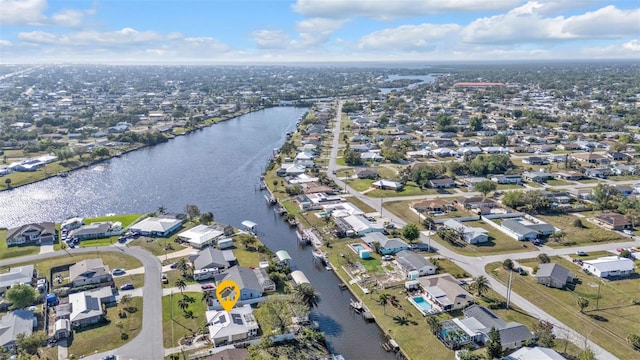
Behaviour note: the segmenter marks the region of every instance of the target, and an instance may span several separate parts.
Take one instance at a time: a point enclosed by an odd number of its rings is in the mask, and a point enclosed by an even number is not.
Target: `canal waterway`
[[[350,293],[339,289],[336,275],[322,266],[314,264],[310,248],[298,247],[294,231],[265,203],[264,192],[257,190],[259,177],[274,149],[282,146],[287,132],[295,129],[296,122],[307,109],[288,107],[276,107],[248,114],[172,140],[166,143],[132,152],[88,168],[72,172],[65,178],[56,177],[0,193],[0,227],[11,227],[30,222],[61,220],[73,216],[98,216],[110,213],[147,213],[164,205],[170,212],[183,212],[186,204],[195,204],[204,212],[212,211],[217,221],[239,227],[243,220],[250,220],[258,224],[258,233],[263,243],[273,250],[287,250],[292,257],[295,268],[303,271],[322,297],[319,306],[311,315],[320,323],[320,329],[326,334],[330,350],[344,355],[346,359],[394,359],[393,355],[385,352],[379,347],[384,335],[375,324],[366,322],[349,308]]]

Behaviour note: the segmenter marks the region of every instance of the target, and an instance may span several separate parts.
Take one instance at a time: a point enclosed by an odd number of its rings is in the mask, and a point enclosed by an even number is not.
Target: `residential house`
[[[574,280],[574,276],[569,271],[569,270],[560,265],[556,263],[544,263],[539,265],[538,270],[535,275],[537,283],[545,285],[549,287],[557,288],[561,289],[565,287],[568,282],[572,282]]]
[[[390,180],[386,180],[382,179],[372,183],[372,187],[383,190],[394,190],[398,191],[402,189],[403,185],[402,183]]]
[[[206,225],[202,224],[182,232],[178,234],[178,238],[182,241],[189,243],[193,248],[199,249],[203,248],[215,243],[217,239],[221,238],[224,234],[224,232],[219,230],[214,229]]]
[[[526,326],[516,322],[506,322],[500,318],[488,309],[479,305],[472,305],[462,310],[464,318],[460,319],[457,318],[443,322],[442,327],[443,327],[442,334],[455,330],[459,330],[464,334],[455,338],[448,338],[443,335],[442,339],[447,346],[454,348],[470,343],[474,343],[485,344],[489,339],[489,333],[493,327],[499,331],[502,346],[503,350],[520,348],[528,341],[533,339],[533,335]]]
[[[243,306],[233,308],[229,312],[222,310],[214,310],[206,311],[205,316],[207,321],[209,336],[214,346],[220,346],[244,340],[258,335],[259,326],[253,314],[251,306],[247,304]]]
[[[540,347],[523,347],[507,356],[502,358],[501,360],[565,360],[565,358],[553,349]]]
[[[356,168],[355,171],[356,176],[360,179],[376,179],[380,176],[379,175],[376,171],[370,168],[365,167],[363,168]]]
[[[453,179],[449,178],[443,178],[439,179],[433,179],[428,181],[428,186],[431,188],[452,188],[456,187],[456,184]]]
[[[458,203],[466,209],[470,209],[493,208],[499,207],[498,203],[491,199],[483,197],[471,197],[467,198]]]
[[[490,180],[495,182],[499,184],[513,184],[518,185],[522,184],[522,179],[521,175],[513,174],[515,175],[507,175],[500,174],[496,175],[491,175]]]
[[[630,276],[635,273],[635,268],[634,261],[627,258],[615,256],[608,256],[590,260],[583,261],[583,269],[601,278],[620,277]]]
[[[66,230],[68,231],[76,229],[82,226],[83,224],[83,218],[77,217],[73,217],[75,218],[70,218],[62,222],[60,228],[62,230]]]
[[[69,294],[69,304],[71,307],[71,311],[68,317],[72,327],[80,327],[98,323],[103,319],[103,312],[102,305],[115,303],[115,298],[111,286],[106,286],[92,290]],[[61,318],[65,318],[66,310],[65,306],[61,307],[60,317],[58,317],[58,313],[56,310],[56,317]]]
[[[424,200],[416,202],[411,204],[411,207],[415,210],[420,213],[444,213],[450,210],[451,206],[446,200],[440,199],[436,199],[432,200]]]
[[[130,226],[130,230],[134,232],[138,232],[140,235],[154,237],[167,237],[176,231],[182,226],[183,220],[169,217],[148,217],[137,223]]]
[[[415,272],[420,276],[432,275],[436,273],[437,267],[429,262],[426,258],[410,250],[404,250],[396,253],[396,260],[398,264],[404,271],[408,273]]]
[[[334,222],[338,223],[338,222],[342,223],[338,226],[347,226],[345,231],[347,236],[362,236],[369,233],[376,232],[384,233],[384,228],[382,224],[371,222],[366,218],[362,215],[349,215],[342,218],[334,218]]]
[[[276,283],[272,280],[270,278],[265,268],[260,267],[253,270],[257,278],[259,284],[261,285],[263,292],[271,292],[276,291]]]
[[[462,309],[475,301],[472,295],[459,285],[459,281],[451,275],[447,273],[443,274],[433,275],[419,278],[418,281],[429,299],[437,304],[443,311],[448,311]]]
[[[220,272],[224,272],[228,268],[237,264],[237,261],[232,251],[233,250],[222,250],[211,247],[199,251],[198,253],[190,256],[189,259],[193,266],[194,272],[206,269],[216,269]]]
[[[586,163],[589,164],[595,164],[606,165],[610,163],[610,160],[604,156],[600,154],[596,153],[576,153],[578,154],[574,154],[570,155],[570,157],[580,162]]]
[[[119,222],[110,222],[95,222],[87,225],[83,225],[76,229],[69,232],[69,236],[76,239],[80,241],[90,239],[106,238],[112,236],[121,234],[123,231],[122,224]]]
[[[400,251],[407,250],[409,249],[409,245],[401,239],[397,238],[389,238],[382,233],[378,232],[372,232],[374,233],[369,233],[363,236],[362,240],[366,243],[373,249],[375,248],[373,244],[376,242],[379,244],[379,253],[383,255],[391,255],[395,254]]]
[[[459,178],[459,181],[464,185],[472,189],[475,189],[475,185],[480,182],[485,181],[488,179],[484,177],[462,177],[464,178]]]
[[[606,157],[614,161],[624,161],[628,159],[628,155],[625,154],[621,152],[613,151],[607,151],[605,154]]]
[[[624,185],[616,185],[616,190],[622,195],[626,197],[630,197],[633,193],[634,192],[634,188],[630,186]]]
[[[611,175],[636,175],[640,172],[640,168],[636,165],[614,165],[616,166],[611,166],[610,171]]]
[[[454,219],[448,219],[442,224],[447,228],[461,233],[464,241],[470,244],[475,244],[487,242],[489,239],[487,230],[477,227],[471,227],[464,224]]]
[[[600,225],[608,229],[612,230],[616,230],[631,229],[631,223],[624,215],[616,213],[609,212],[605,212],[599,214],[595,216],[594,220]]]
[[[376,162],[380,162],[384,160],[384,157],[377,151],[369,151],[361,154],[361,160],[365,162],[370,162],[368,161]]]
[[[584,176],[594,178],[606,178],[609,173],[609,169],[605,168],[587,168],[586,170],[585,168]]]
[[[263,288],[257,277],[255,272],[252,269],[236,265],[228,269],[227,273],[215,275],[216,283],[219,283],[224,280],[231,280],[235,282],[240,289],[240,296],[237,300],[247,300],[261,297],[263,293]]]
[[[499,229],[515,239],[520,241],[533,240],[543,236],[547,236],[552,234],[557,230],[552,225],[540,222],[538,223],[532,223],[526,220],[520,218],[518,219],[507,219],[503,220]]]
[[[546,158],[535,156],[530,156],[528,157],[524,157],[521,161],[525,164],[540,166],[538,165],[548,165],[550,161]]]
[[[37,325],[37,320],[32,310],[16,310],[6,313],[0,320],[0,348],[6,349],[8,351],[16,351],[16,341],[19,334],[23,334],[28,337],[32,334]]]
[[[72,265],[69,269],[69,274],[70,282],[74,288],[86,285],[112,282],[112,277],[108,266],[104,265],[102,259],[98,258],[86,259]]]
[[[26,266],[14,267],[7,272],[0,274],[0,296],[8,289],[14,285],[21,284],[25,284],[32,285],[34,278],[34,265],[24,265]]]
[[[9,229],[7,232],[6,238],[7,246],[26,245],[40,244],[41,242],[46,241],[53,242],[56,234],[55,229],[55,224],[52,222],[45,222],[41,223],[36,223],[28,224]]]
[[[569,181],[576,181],[582,179],[583,175],[579,172],[575,171],[561,171],[555,173],[554,176],[558,179]]]
[[[531,181],[541,183],[553,178],[553,176],[551,173],[544,171],[526,171],[522,173],[522,178],[527,181]]]

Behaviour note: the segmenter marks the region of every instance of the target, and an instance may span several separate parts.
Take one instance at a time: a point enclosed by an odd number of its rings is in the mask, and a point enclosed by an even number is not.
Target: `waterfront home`
[[[471,227],[464,224],[454,219],[448,219],[442,224],[447,228],[455,231],[462,234],[462,239],[466,242],[470,244],[475,244],[487,242],[489,239],[488,234],[487,236],[488,231],[482,228],[476,227]]]
[[[82,241],[82,240],[93,239],[105,238],[116,235],[120,235],[123,231],[122,224],[119,222],[108,222],[96,222],[89,224],[80,226],[80,227],[69,232],[69,237]]]
[[[193,255],[189,255],[189,259],[193,266],[194,271],[199,271],[205,269],[217,269],[221,272],[232,266],[236,265],[238,263],[232,250],[221,250],[211,247],[204,249]]]
[[[601,226],[610,230],[616,230],[631,229],[631,224],[629,220],[624,215],[616,213],[610,212],[606,212],[595,215],[594,221]]]
[[[403,186],[402,183],[390,180],[386,180],[382,179],[372,183],[371,186],[377,189],[386,190],[394,190],[398,191],[402,189]]]
[[[82,226],[83,224],[83,218],[77,217],[73,217],[75,218],[70,218],[62,222],[60,228],[62,230],[67,230],[67,231],[76,229]]]
[[[276,174],[281,177],[288,176],[297,176],[306,172],[306,167],[302,165],[298,164],[290,163],[284,163],[286,164],[282,164],[280,168],[276,171]]]
[[[108,266],[104,265],[101,258],[96,258],[90,259],[83,260],[69,267],[69,281],[73,288],[91,284],[110,283],[112,282],[112,277]]]
[[[463,345],[471,343],[484,344],[489,340],[489,333],[493,327],[499,331],[502,346],[503,350],[520,348],[534,337],[530,330],[520,323],[514,322],[506,322],[500,318],[488,309],[476,304],[468,307],[462,310],[464,317],[463,319],[456,318],[442,322],[441,340],[450,348],[458,348]],[[447,336],[448,333],[453,333],[457,333],[456,336]]]
[[[543,263],[538,266],[538,270],[535,275],[537,283],[545,285],[549,287],[557,288],[561,289],[565,287],[568,282],[572,282],[574,278],[573,274],[570,273],[569,270],[558,264],[554,263]]]
[[[427,296],[430,300],[436,303],[439,307],[445,311],[449,311],[458,309],[462,309],[475,301],[472,295],[459,285],[459,281],[446,272],[445,274],[441,274],[422,277],[417,280]]]
[[[184,231],[178,234],[178,238],[182,241],[186,242],[194,248],[199,249],[203,248],[216,243],[216,240],[224,235],[223,231],[217,230],[210,227],[206,225],[201,224],[194,227],[190,229]]]
[[[633,260],[627,258],[615,256],[609,256],[591,260],[585,260],[583,263],[583,269],[601,278],[620,277],[629,276],[635,273],[635,266]]]
[[[253,269],[253,270],[257,278],[258,282],[262,288],[263,292],[271,292],[276,291],[276,283],[272,280],[270,278],[265,268],[260,267]]]
[[[565,360],[565,358],[553,349],[540,347],[522,347],[508,356],[502,358],[501,360]]]
[[[253,314],[251,306],[247,304],[243,306],[233,308],[229,312],[222,310],[214,310],[206,311],[205,315],[208,328],[209,336],[214,346],[220,346],[247,339],[258,335],[259,326]]]
[[[34,265],[24,265],[26,266],[14,267],[7,272],[0,274],[0,296],[8,289],[14,285],[23,284],[32,285],[34,278]]]
[[[436,273],[437,267],[431,263],[424,257],[410,250],[404,250],[396,253],[396,261],[398,264],[407,274],[412,273],[416,273],[420,276],[432,275]]]
[[[224,274],[218,274],[214,276],[217,284],[224,280],[232,280],[237,284],[240,290],[240,295],[238,300],[247,300],[261,297],[263,293],[263,288],[257,277],[255,272],[249,268],[236,265],[228,269],[228,271]]]
[[[384,228],[382,224],[376,223],[370,221],[363,215],[350,215],[340,218],[334,218],[334,223],[343,229],[346,236],[362,236],[369,233],[377,232],[384,233]]]
[[[404,250],[408,250],[409,246],[406,242],[401,239],[397,238],[389,238],[382,233],[378,232],[372,232],[374,233],[369,233],[363,236],[362,240],[373,249],[375,249],[374,243],[379,243],[379,248],[378,252],[383,255],[392,255]]]
[[[53,242],[55,237],[55,224],[52,222],[44,222],[42,223],[36,223],[28,224],[9,229],[8,228],[6,239],[7,246],[28,245],[39,244],[44,241],[48,241]]]
[[[135,224],[131,225],[130,230],[133,232],[137,232],[141,235],[155,237],[166,237],[177,231],[182,226],[183,220],[167,217],[148,217]]]
[[[0,320],[0,347],[10,352],[15,351],[16,349],[16,341],[19,334],[24,334],[25,337],[29,337],[37,326],[37,319],[34,315],[33,311],[29,310],[16,310],[6,313]]]
[[[68,319],[73,327],[80,327],[98,323],[102,320],[104,315],[102,306],[115,303],[116,300],[110,285],[95,289],[76,293],[69,294],[69,303],[56,306],[56,319]]]

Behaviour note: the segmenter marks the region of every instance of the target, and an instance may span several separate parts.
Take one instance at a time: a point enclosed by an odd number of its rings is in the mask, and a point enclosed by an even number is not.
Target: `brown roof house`
[[[595,220],[601,226],[611,230],[617,230],[630,229],[631,225],[630,221],[623,215],[609,212],[607,212],[596,215]]]

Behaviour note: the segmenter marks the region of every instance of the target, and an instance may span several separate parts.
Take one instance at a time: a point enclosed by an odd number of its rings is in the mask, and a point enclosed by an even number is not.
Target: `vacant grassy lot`
[[[407,200],[405,201],[397,201],[387,202],[383,203],[383,207],[408,223],[415,223],[420,222],[419,227],[424,230],[424,226],[421,224],[425,217],[421,217],[419,222],[418,215],[410,207],[412,203],[416,202],[416,200]],[[455,217],[468,216],[470,215],[457,210],[447,213],[446,217]],[[453,202],[454,200],[458,200],[463,199],[460,197],[448,197],[447,201]]]
[[[120,268],[127,269],[134,269],[142,266],[141,262],[134,257],[121,253],[71,254],[67,253],[58,257],[47,259],[38,260],[37,262],[31,262],[34,264],[39,276],[49,276],[50,268],[57,266],[61,266],[67,264],[73,264],[86,259],[101,258],[104,264],[109,266],[110,269]],[[14,267],[24,265],[31,264],[26,262],[19,264],[13,265]]]
[[[359,199],[352,196],[349,196],[344,199],[356,206],[361,210],[366,213],[370,213],[378,210],[372,208],[368,205],[363,202]]]
[[[40,245],[20,246],[16,246],[8,247],[6,242],[6,238],[7,230],[0,230],[0,259],[5,259],[24,256],[31,255],[39,253],[40,249]]]
[[[577,265],[558,257],[552,257],[551,261],[564,266],[577,276],[578,282],[573,286],[568,286],[567,290],[555,289],[536,284],[534,276],[514,276],[512,284],[513,290],[561,321],[622,359],[638,358],[638,353],[625,340],[629,334],[640,334],[640,313],[637,305],[633,305],[634,300],[640,299],[640,280],[636,278],[616,281],[604,281],[594,276],[586,275]],[[502,282],[506,284],[508,280],[508,272],[497,262],[486,266],[487,272],[495,276]],[[576,302],[579,297],[587,298],[589,304],[584,313],[580,313]],[[533,267],[539,263],[536,259],[518,261],[523,265]]]
[[[373,191],[367,193],[368,196],[376,198],[387,197],[394,197],[409,196],[422,195],[453,194],[454,192],[449,189],[422,189],[413,183],[409,181],[402,189],[398,191],[394,190],[381,190],[377,189]]]
[[[127,313],[127,317],[121,319],[118,315],[118,307],[113,307],[107,308],[107,318],[110,323],[74,333],[74,338],[68,352],[70,357],[77,358],[81,356],[87,356],[97,352],[101,352],[117,348],[123,345],[130,340],[136,337],[141,330],[142,326],[142,313],[143,307],[142,297],[133,297],[129,307],[133,310]],[[121,337],[121,331],[115,324],[120,321],[123,325],[122,332],[127,333],[128,337],[125,341]]]
[[[548,179],[550,180],[546,180],[546,182],[548,185],[555,186],[567,185],[571,185],[573,183],[564,180],[558,179]]]
[[[163,312],[162,316],[163,326],[163,342],[165,347],[177,347],[179,339],[187,336],[191,336],[201,330],[206,323],[206,319],[205,315],[206,309],[206,305],[202,298],[202,293],[194,292],[186,292],[183,294],[192,299],[186,311],[192,311],[193,316],[187,317],[185,312],[178,305],[178,301],[184,297],[178,291],[171,296],[163,296],[162,301],[162,306]]]
[[[622,241],[626,239],[618,234],[604,229],[590,222],[583,218],[581,219],[582,227],[578,227],[574,226],[574,221],[579,218],[571,215],[556,215],[554,216],[537,216],[537,217],[563,231],[566,235],[558,242],[550,241],[546,244],[551,247],[574,246],[582,245],[605,242]]]
[[[455,246],[436,235],[432,237],[434,239],[440,244],[452,250],[464,255],[476,256],[527,251],[531,251],[531,246],[527,247],[523,247],[523,243],[507,236],[499,230],[492,227],[484,221],[472,221],[468,222],[464,222],[465,225],[473,227],[479,227],[488,231],[489,241],[479,244],[474,245],[465,243],[459,241]]]

